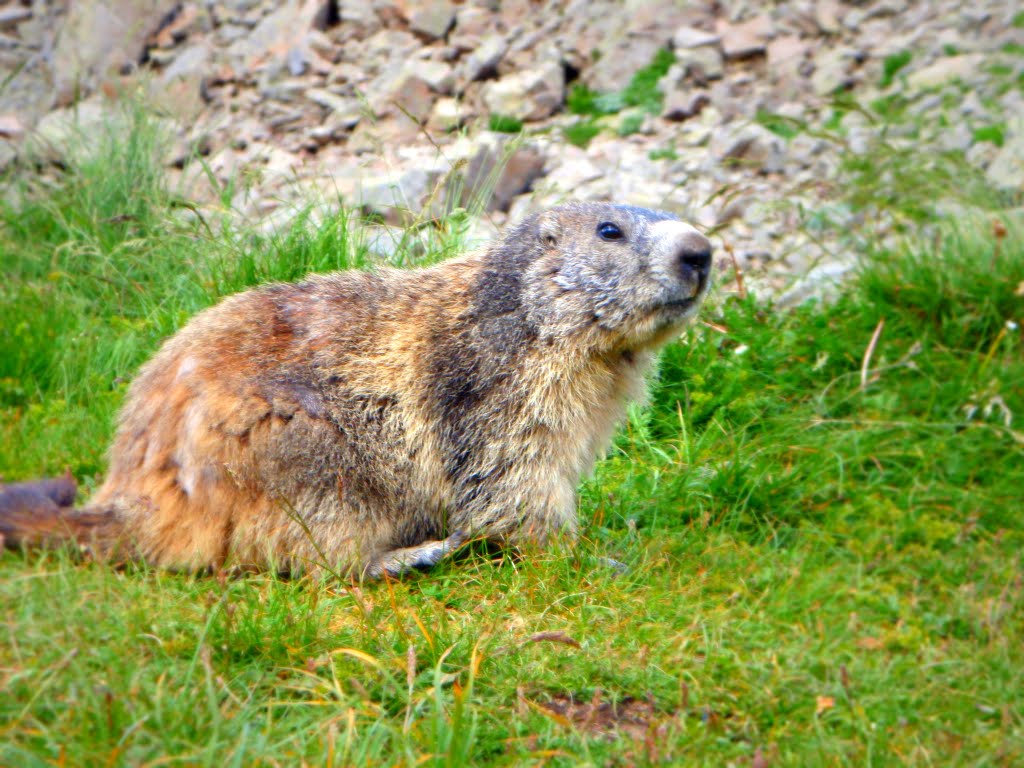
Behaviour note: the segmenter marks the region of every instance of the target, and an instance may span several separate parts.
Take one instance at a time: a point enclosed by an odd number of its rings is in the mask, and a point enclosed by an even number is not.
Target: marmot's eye
[[[601,222],[597,228],[597,233],[600,238],[607,241],[612,241],[624,239],[624,234],[618,226],[610,222]]]

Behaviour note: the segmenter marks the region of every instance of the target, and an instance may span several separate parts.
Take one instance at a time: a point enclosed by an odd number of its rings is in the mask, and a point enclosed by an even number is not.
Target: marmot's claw
[[[426,569],[434,566],[445,557],[450,555],[460,548],[468,540],[464,532],[456,531],[445,539],[428,541],[412,547],[398,549],[385,553],[367,568],[366,575],[372,578],[379,578],[385,574],[398,578],[413,569]]]

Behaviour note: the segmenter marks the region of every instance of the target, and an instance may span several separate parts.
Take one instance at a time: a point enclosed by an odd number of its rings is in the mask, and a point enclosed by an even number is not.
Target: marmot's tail
[[[0,485],[0,547],[26,548],[53,547],[73,543],[98,554],[108,554],[118,549],[123,527],[113,512],[74,509],[72,505],[77,491],[77,485],[69,473],[63,477],[37,481]]]

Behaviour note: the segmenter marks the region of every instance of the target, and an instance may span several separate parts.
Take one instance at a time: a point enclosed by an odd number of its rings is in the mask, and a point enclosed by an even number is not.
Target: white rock
[[[443,132],[450,132],[461,126],[465,116],[465,110],[457,99],[450,97],[443,97],[435,103],[427,124],[430,129]]]
[[[985,74],[982,69],[985,58],[983,54],[965,54],[961,55],[943,58],[928,66],[910,74],[907,79],[909,86],[914,89],[922,89],[937,86],[954,79],[970,82]]]
[[[551,61],[535,69],[523,70],[486,84],[482,94],[483,103],[492,114],[512,117],[526,121],[537,120],[550,116],[560,108],[564,100],[565,83],[563,69],[559,61]]]
[[[698,48],[706,46],[714,46],[718,44],[720,40],[720,35],[692,27],[680,27],[674,34],[672,40],[673,47],[677,50]]]
[[[435,92],[446,95],[451,93],[455,80],[452,66],[443,62],[426,60],[411,62],[407,67],[407,71],[414,74],[421,79]]]
[[[587,158],[583,151],[573,147],[577,151],[572,153],[566,152],[562,162],[552,169],[545,179],[542,189],[548,194],[570,194],[589,182],[599,179],[602,175],[601,169]]]

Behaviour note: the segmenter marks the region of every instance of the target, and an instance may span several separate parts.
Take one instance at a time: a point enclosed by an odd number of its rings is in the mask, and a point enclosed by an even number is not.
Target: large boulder
[[[89,91],[108,76],[133,69],[141,62],[147,40],[160,26],[166,17],[178,4],[173,0],[93,0],[71,3],[66,21],[58,37],[53,55],[54,81],[59,103],[70,104],[84,91]]]

